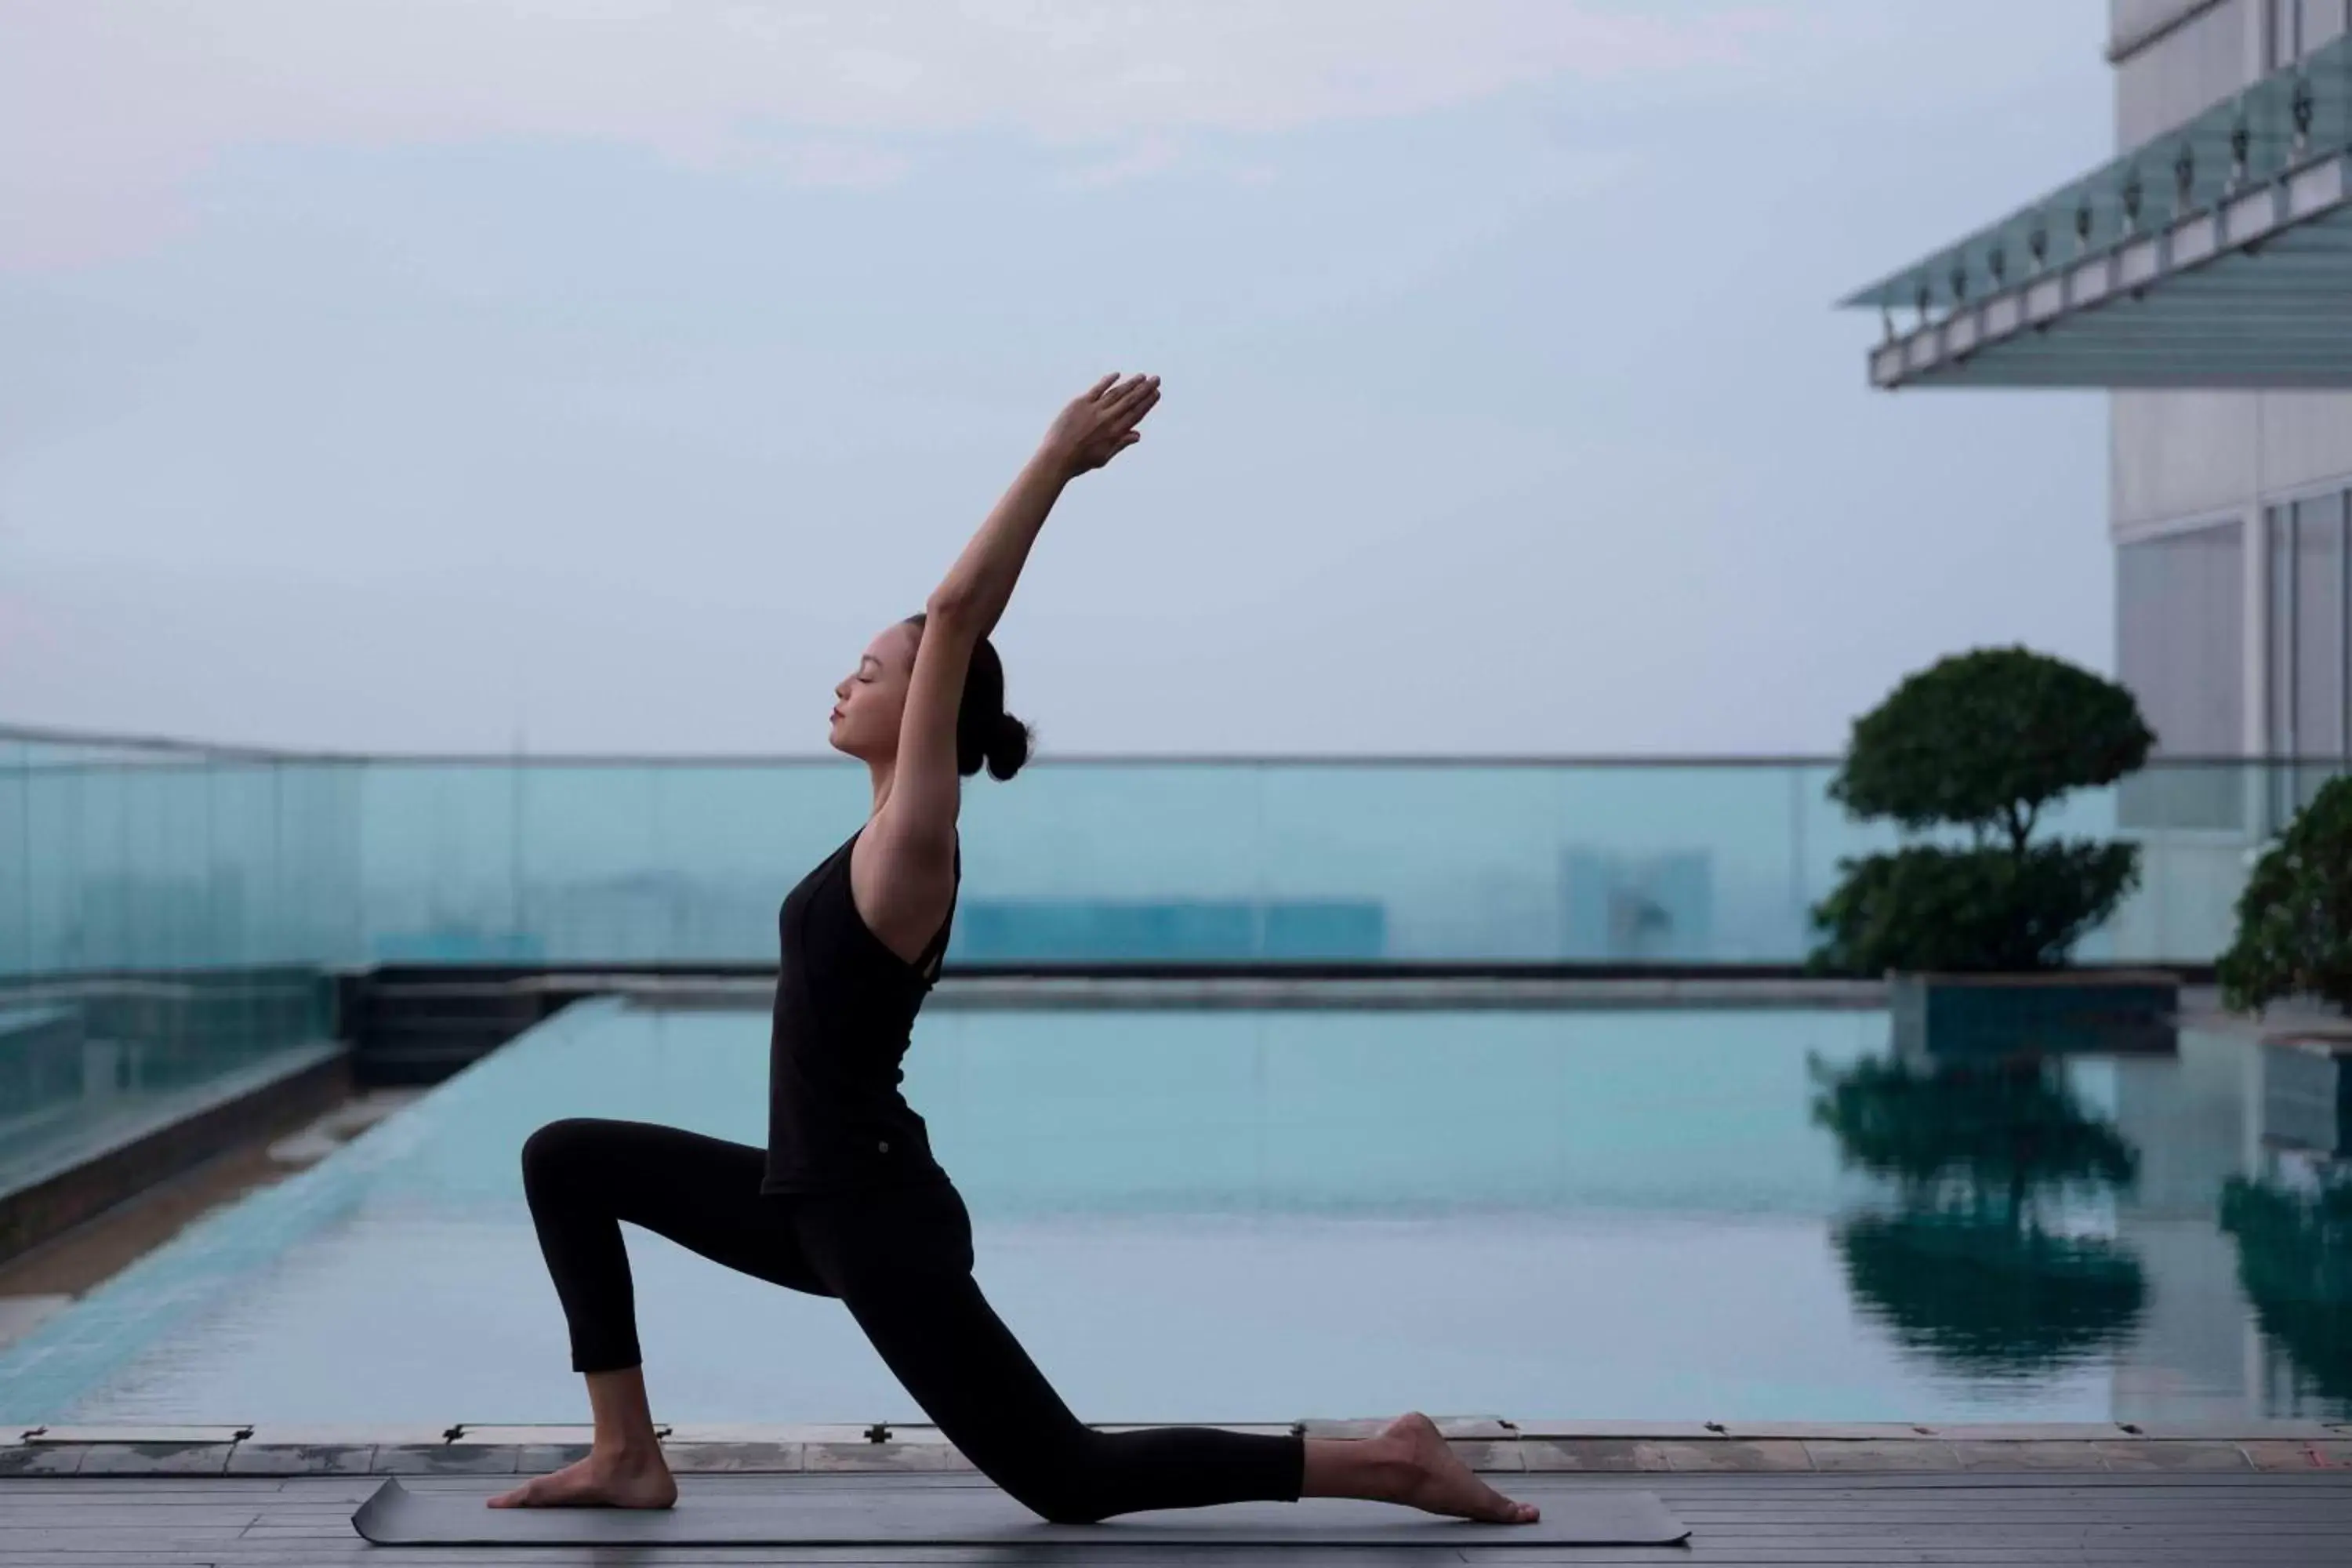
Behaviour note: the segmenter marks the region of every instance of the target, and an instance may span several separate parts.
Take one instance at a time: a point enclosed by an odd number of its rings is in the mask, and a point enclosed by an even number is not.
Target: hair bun
[[[1000,781],[1010,780],[1029,759],[1033,736],[1029,727],[1009,713],[1001,711],[995,718],[985,745],[985,763],[992,776]]]

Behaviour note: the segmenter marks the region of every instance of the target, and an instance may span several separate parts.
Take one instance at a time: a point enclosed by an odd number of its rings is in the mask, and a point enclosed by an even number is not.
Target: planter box
[[[1918,1066],[2057,1055],[2164,1055],[2176,1050],[2179,979],[2162,972],[2059,973],[2021,974],[1896,974],[1890,977],[1889,991],[1895,1050],[1901,1058]]]

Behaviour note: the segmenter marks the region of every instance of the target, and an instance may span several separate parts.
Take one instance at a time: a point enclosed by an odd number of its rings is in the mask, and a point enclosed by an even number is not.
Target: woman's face
[[[894,758],[919,632],[914,626],[898,622],[877,636],[862,653],[856,669],[835,689],[837,701],[832,715],[828,742],[836,750],[868,763]]]

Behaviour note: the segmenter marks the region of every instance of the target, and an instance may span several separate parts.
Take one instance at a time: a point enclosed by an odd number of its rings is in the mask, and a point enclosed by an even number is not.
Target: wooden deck
[[[1654,1549],[1278,1549],[1285,1568],[1433,1568],[1434,1564],[1534,1568],[1543,1564],[1955,1564],[1987,1568],[2139,1563],[2278,1565],[2352,1563],[2352,1470],[2305,1473],[1780,1473],[1514,1475],[1500,1485],[1539,1502],[1583,1486],[1654,1489],[1694,1530],[1688,1546]],[[979,1563],[1003,1568],[1035,1562],[1067,1568],[1142,1568],[1240,1557],[1233,1548],[1036,1549],[377,1548],[354,1534],[350,1515],[380,1479],[358,1476],[20,1476],[0,1480],[0,1565],[90,1568],[192,1568],[200,1564],[291,1567],[377,1561],[424,1568],[589,1563],[649,1568],[669,1563]],[[892,1489],[988,1484],[969,1474],[685,1475],[687,1498],[751,1488]],[[485,1496],[506,1482],[473,1476],[409,1478],[411,1487]]]

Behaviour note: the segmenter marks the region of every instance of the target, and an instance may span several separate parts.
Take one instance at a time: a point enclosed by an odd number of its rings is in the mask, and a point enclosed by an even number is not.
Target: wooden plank
[[[156,1550],[215,1549],[233,1545],[245,1528],[241,1525],[195,1526],[103,1525],[85,1528],[48,1526],[27,1528],[0,1526],[0,1551],[26,1551],[45,1547],[52,1549],[67,1540],[87,1544],[89,1548]]]
[[[2254,1472],[2022,1473],[1817,1474],[1803,1472],[1759,1475],[1658,1472],[1642,1474],[1640,1487],[1687,1498],[1804,1495],[1856,1497],[1900,1492],[1958,1491],[1991,1496],[2055,1493],[2100,1494],[2194,1489],[2214,1490],[2281,1485],[2333,1487],[2352,1496],[2352,1471],[2270,1474]],[[942,1473],[843,1472],[819,1475],[718,1475],[680,1477],[682,1486],[691,1489],[708,1487],[841,1487],[881,1490],[935,1486],[989,1486],[984,1477]],[[1515,1495],[1591,1489],[1621,1489],[1629,1483],[1623,1474],[1549,1474],[1510,1477],[1500,1484]],[[402,1479],[411,1489],[446,1486],[466,1490],[471,1483],[461,1474]],[[341,1477],[282,1477],[278,1484],[289,1487],[343,1484]],[[373,1489],[362,1482],[360,1495]]]
[[[1723,1568],[1861,1568],[1882,1564],[1941,1564],[1979,1568],[2124,1568],[2125,1564],[2170,1562],[2210,1565],[2210,1556],[2152,1553],[2143,1546],[2111,1552],[2078,1546],[2021,1553],[1966,1548],[1868,1549],[1848,1552],[1747,1550],[1735,1544],[1721,1550],[1633,1549],[1584,1551],[1572,1556],[1511,1549],[1436,1554],[1366,1552],[1338,1557],[1284,1554],[1288,1568],[1428,1568],[1433,1564],[1475,1563],[1481,1568],[1644,1568],[1650,1564],[1719,1565]],[[354,1539],[348,1547],[302,1542],[287,1550],[256,1547],[227,1555],[198,1552],[81,1552],[0,1558],[0,1563],[58,1568],[190,1568],[199,1563],[227,1568],[318,1568],[339,1563],[383,1563],[382,1552]],[[1045,1556],[1021,1558],[968,1552],[959,1558],[914,1558],[902,1553],[815,1558],[804,1553],[701,1549],[630,1554],[635,1568],[663,1568],[668,1564],[762,1564],[773,1568],[825,1563],[861,1568],[932,1563],[995,1568],[1052,1563]],[[586,1562],[579,1552],[516,1547],[479,1552],[401,1548],[401,1568],[534,1568]],[[2267,1568],[2340,1567],[2340,1557],[2258,1551],[2228,1561],[2263,1563]],[[1165,1552],[1148,1557],[1107,1559],[1088,1554],[1082,1568],[1175,1568],[1180,1563],[1209,1568],[1206,1559],[1181,1559]]]
[[[2263,1511],[2276,1509],[2352,1510],[2352,1496],[2304,1493],[2251,1497],[2209,1493],[2113,1494],[2086,1498],[2030,1493],[1990,1500],[1972,1499],[1963,1492],[1893,1493],[1869,1499],[1752,1498],[1727,1500],[1684,1497],[1677,1500],[1678,1510],[1686,1515],[1732,1517],[1749,1512],[1796,1516],[1889,1511],[1935,1516],[1973,1517],[1991,1510],[2012,1516],[2077,1516],[2087,1511]]]
[[[1969,1501],[1948,1494],[1920,1493],[1873,1498],[1724,1499],[1674,1497],[1676,1509],[1694,1514],[1731,1517],[1748,1510],[1793,1515],[1827,1515],[1883,1510],[1971,1516],[1986,1513],[2080,1516],[2137,1510],[2255,1511],[2274,1508],[2352,1509],[2352,1497],[2318,1495],[2253,1498],[2206,1493],[2174,1496],[2116,1497],[2051,1497],[2016,1496]],[[1529,1500],[1539,1503],[1546,1500],[1538,1494]]]
[[[2255,1532],[2283,1534],[2343,1534],[2349,1528],[2342,1519],[2304,1515],[2246,1515],[2210,1521],[2180,1514],[2168,1518],[2146,1517],[2129,1520],[2053,1520],[2040,1523],[2004,1525],[2000,1533],[2044,1535],[2087,1529],[2111,1529],[2126,1534],[2164,1531],[2182,1536]],[[1995,1532],[1972,1520],[1859,1519],[1842,1521],[1694,1521],[1681,1515],[1697,1534],[1743,1534],[1753,1538],[1869,1533],[1885,1536],[1927,1535],[1964,1529],[1985,1537]],[[292,1516],[265,1515],[248,1524],[245,1533],[303,1531],[331,1534],[350,1529],[349,1513]],[[165,1528],[178,1521],[149,1518],[136,1522]],[[43,1519],[25,1521],[61,1529],[69,1521]]]
[[[1803,1550],[1754,1550],[1738,1545],[1700,1547],[1679,1558],[1604,1551],[1568,1557],[1543,1552],[1498,1549],[1472,1560],[1486,1568],[1615,1568],[1619,1565],[1676,1562],[1734,1568],[1877,1568],[1881,1565],[1937,1564],[1955,1568],[2127,1568],[2135,1564],[2179,1563],[2184,1568],[2216,1568],[2215,1559],[2204,1554],[2152,1552],[2144,1545],[2112,1551],[2079,1546],[2019,1552],[1954,1545],[1933,1548],[1865,1548],[1848,1551]],[[2225,1562],[2264,1564],[2264,1568],[2341,1568],[2341,1558],[2299,1550],[2276,1553],[2258,1549],[2242,1556],[2234,1553]]]
[[[635,1549],[598,1559],[592,1549],[520,1546],[488,1549],[425,1547],[375,1548],[353,1536],[351,1552],[336,1546],[331,1553],[320,1543],[259,1544],[221,1560],[236,1568],[261,1568],[265,1565],[366,1561],[379,1568],[392,1561],[396,1568],[504,1568],[509,1564],[561,1564],[572,1568],[588,1562],[605,1561],[637,1565],[724,1563],[792,1565],[814,1568],[835,1563],[845,1568],[872,1564],[938,1564],[949,1568],[984,1564],[992,1560],[963,1549],[938,1549],[929,1554],[898,1552],[761,1548]],[[1164,1554],[1152,1560],[1124,1558],[1114,1560],[1139,1568],[1171,1568],[1178,1560]],[[1070,1563],[1066,1568],[1093,1568],[1110,1561],[1089,1553],[1084,1563]],[[1005,1568],[1020,1560],[999,1557],[993,1561]]]
[[[586,1563],[625,1562],[633,1568],[698,1568],[705,1563],[764,1568],[913,1568],[936,1562],[943,1568],[1229,1568],[1236,1560],[1228,1552],[1217,1563],[1162,1554],[1150,1559],[1068,1559],[1067,1554],[989,1557],[973,1552],[956,1559],[916,1559],[901,1555],[817,1558],[761,1549],[715,1549],[632,1552],[625,1558],[584,1556],[576,1551],[509,1547],[478,1552],[406,1547],[399,1548],[401,1568],[541,1568],[545,1565],[576,1568]],[[1435,1564],[1457,1568],[1454,1554],[1364,1552],[1340,1557],[1296,1555],[1286,1548],[1282,1562],[1288,1568],[1430,1568]],[[327,1563],[383,1563],[383,1548],[369,1557],[365,1542],[358,1542],[359,1552],[324,1556],[309,1552],[218,1560],[222,1568],[307,1568]],[[1691,1564],[1691,1558],[1667,1555],[1633,1561]],[[147,1568],[150,1562],[184,1560],[132,1560],[125,1568]],[[42,1563],[41,1568],[59,1568],[53,1560]]]
[[[1746,1523],[1711,1528],[1708,1535],[1730,1535],[1757,1543],[1794,1542],[1948,1542],[1957,1539],[1986,1543],[2024,1544],[2080,1540],[2091,1532],[2119,1541],[2200,1541],[2224,1557],[2217,1544],[2255,1534],[2265,1540],[2333,1540],[2344,1543],[2343,1560],[2352,1563],[2352,1522],[2322,1523],[2307,1521],[2206,1525],[2189,1520],[2160,1521],[2092,1521],[2041,1525],[2010,1525],[1990,1517],[1964,1523],[1909,1524],[1859,1521],[1844,1523]]]
[[[215,1477],[163,1476],[112,1476],[99,1478],[41,1477],[14,1478],[0,1483],[0,1509],[54,1497],[95,1500],[122,1497],[156,1499],[170,1498],[198,1498],[218,1500],[249,1497],[261,1500],[276,1495],[269,1482],[255,1488],[225,1487]]]
[[[2142,1472],[2098,1477],[1971,1477],[1966,1474],[1920,1478],[1905,1486],[1855,1485],[1866,1477],[1790,1477],[1790,1485],[1776,1488],[1740,1487],[1700,1491],[1672,1484],[1681,1478],[1643,1477],[1640,1484],[1693,1505],[1769,1497],[1852,1503],[1906,1498],[1950,1500],[1994,1509],[2036,1502],[2085,1506],[2130,1506],[2136,1500],[2162,1497],[2213,1500],[2303,1494],[2352,1500],[2352,1477],[2269,1476],[2257,1473]],[[1534,1492],[1532,1486],[1513,1489]]]
[[[87,1531],[184,1529],[198,1531],[246,1530],[267,1516],[252,1507],[227,1505],[90,1510],[67,1513],[46,1510],[38,1514],[10,1510],[0,1513],[0,1537],[37,1530],[53,1531],[76,1525]]]
[[[2301,1491],[2352,1499],[2352,1472],[2063,1474],[2036,1473],[2011,1476],[1962,1473],[1902,1476],[1789,1474],[1754,1475],[1645,1473],[1639,1485],[1697,1503],[1755,1498],[1856,1500],[1903,1495],[1963,1497],[2003,1505],[2032,1500],[2065,1500],[2137,1496],[2259,1496]],[[89,1497],[126,1492],[151,1496],[180,1491],[239,1495],[306,1495],[358,1500],[375,1489],[372,1478],[347,1474],[285,1477],[13,1477],[0,1480],[0,1500],[48,1494]],[[688,1490],[791,1488],[891,1491],[938,1486],[988,1486],[984,1478],[935,1475],[842,1473],[834,1475],[715,1475],[681,1478]],[[1627,1483],[1622,1475],[1514,1477],[1504,1484],[1516,1495],[1569,1494],[1588,1488],[1620,1489]],[[460,1475],[404,1478],[413,1489],[485,1489],[494,1480]]]
[[[1772,1510],[1704,1512],[1677,1506],[1675,1515],[1694,1527],[1723,1530],[1750,1527],[1800,1528],[1810,1525],[1831,1527],[1853,1522],[1885,1529],[1954,1528],[1988,1519],[2013,1528],[2050,1529],[2086,1523],[2165,1525],[2185,1521],[2206,1521],[2233,1528],[2294,1521],[2330,1527],[2347,1520],[2344,1510],[2307,1509],[2264,1510],[2172,1508],[2121,1511],[2041,1510],[2036,1512],[1874,1510],[1866,1510],[1785,1511]]]
[[[0,1522],[31,1517],[100,1517],[115,1510],[241,1507],[249,1511],[259,1512],[268,1508],[269,1500],[190,1496],[142,1500],[121,1497],[53,1497],[15,1496],[5,1489],[0,1489]]]
[[[1412,1554],[1416,1562],[1514,1568],[1630,1568],[1654,1563],[1780,1568],[1940,1563],[1990,1568],[2218,1563],[2273,1568],[2352,1561],[2352,1475],[2293,1473],[1981,1475],[1960,1471],[1932,1475],[1655,1473],[1642,1477],[1698,1531],[1688,1549],[1472,1548]],[[0,1567],[180,1568],[199,1563],[270,1568],[383,1562],[350,1528],[349,1513],[375,1484],[364,1476],[277,1478],[16,1478],[0,1481]],[[876,1548],[822,1552],[764,1548],[656,1551],[635,1559],[649,1568],[673,1563],[980,1565],[992,1560],[967,1549]],[[854,1474],[813,1477],[721,1476],[688,1478],[688,1489],[723,1494],[784,1485],[884,1493],[950,1479],[929,1475]],[[503,1548],[494,1552],[402,1549],[400,1568],[522,1568],[579,1560],[572,1549]],[[1229,1552],[1139,1548],[1088,1551],[1087,1568],[1156,1568],[1230,1561]],[[1514,1477],[1506,1489],[1530,1498],[1625,1483],[1622,1475]],[[1285,1550],[1288,1568],[1394,1567],[1397,1553]],[[420,1478],[417,1486],[480,1496],[494,1489],[489,1478]]]

